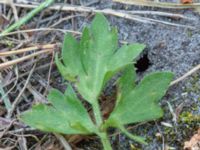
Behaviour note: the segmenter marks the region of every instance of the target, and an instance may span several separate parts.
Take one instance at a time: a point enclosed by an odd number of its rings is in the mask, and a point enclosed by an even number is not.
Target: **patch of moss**
[[[167,136],[170,139],[170,141],[173,141],[176,140],[177,137],[177,134],[174,128],[168,128],[168,127],[166,127],[164,128],[164,134],[165,134],[165,136]],[[170,137],[170,138],[169,137]],[[169,141],[169,140],[168,140]]]
[[[172,127],[173,128],[165,127],[163,129],[163,134],[167,143],[171,145],[172,146],[179,147],[183,147],[184,141],[185,141],[199,128],[200,124],[200,116],[192,114],[192,112],[188,111],[183,111],[179,116],[179,118],[177,124]],[[192,107],[192,109],[190,106],[190,110],[195,108]]]
[[[193,75],[190,81],[191,86],[185,88],[185,92],[190,93],[190,92],[199,93],[200,90],[199,79],[200,81],[199,76],[197,73]]]
[[[179,117],[179,122],[181,122],[185,123],[190,124],[194,122],[200,122],[200,116],[198,115],[194,115],[190,112],[185,112],[181,113],[181,115]]]

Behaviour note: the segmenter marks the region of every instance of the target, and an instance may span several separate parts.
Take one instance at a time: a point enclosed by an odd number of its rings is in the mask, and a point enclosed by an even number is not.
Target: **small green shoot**
[[[157,72],[146,76],[137,86],[135,82],[136,74],[132,66],[132,60],[136,58],[141,53],[145,47],[143,44],[138,44],[124,45],[118,49],[118,41],[116,28],[111,28],[106,19],[102,14],[97,14],[92,23],[91,27],[84,29],[80,42],[79,42],[70,34],[65,35],[62,51],[62,59],[59,59],[56,55],[56,63],[59,71],[64,78],[74,84],[75,87],[81,95],[92,107],[95,121],[92,121],[86,109],[76,95],[72,87],[69,84],[64,94],[55,89],[49,92],[48,99],[51,105],[40,104],[35,106],[29,111],[26,112],[21,115],[21,119],[27,124],[33,127],[44,131],[65,134],[86,134],[88,135],[95,134],[99,136],[105,150],[112,150],[111,145],[107,135],[107,129],[110,127],[118,128],[123,133],[133,140],[143,144],[147,144],[144,138],[133,135],[126,130],[124,126],[129,124],[152,120],[162,117],[163,112],[158,103],[159,101],[165,94],[173,77],[173,74],[169,72]],[[118,94],[115,107],[108,118],[109,119],[103,120],[101,111],[100,111],[98,99],[100,94],[108,81],[119,71],[124,72],[117,82],[118,86]]]

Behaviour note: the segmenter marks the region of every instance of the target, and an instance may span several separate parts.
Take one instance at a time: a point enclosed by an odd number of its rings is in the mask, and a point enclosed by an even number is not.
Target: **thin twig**
[[[14,119],[11,120],[11,119],[0,117],[0,126],[2,129],[2,126],[7,126],[12,122],[13,122]],[[21,123],[17,122],[14,122],[13,125],[14,125],[21,128],[25,128],[25,125]]]
[[[0,140],[4,135],[6,133],[16,120],[12,120],[8,126],[7,125],[3,132],[0,133]]]
[[[47,85],[44,92],[44,94],[45,96],[48,91],[50,84],[50,80],[51,76],[52,68],[54,62],[54,58],[55,54],[53,50],[52,55],[52,56],[49,69],[47,81]]]
[[[86,15],[80,14],[78,15],[69,16],[62,18],[50,26],[50,28],[54,27],[63,22],[70,19],[77,17],[82,17]]]
[[[71,146],[69,144],[62,135],[58,134],[53,134],[56,136],[63,146],[65,150],[72,150]]]
[[[148,11],[144,10],[146,11],[138,10],[140,11],[135,10],[133,11],[124,11],[134,15],[155,15],[159,16],[168,17],[179,18],[189,20],[194,20],[196,19],[192,18],[185,16],[181,14],[175,13],[164,12],[158,11]]]
[[[21,132],[34,131],[38,129],[33,128],[29,128],[23,127],[23,128],[12,130],[7,133],[10,134],[16,134]]]
[[[50,66],[52,64],[48,63],[43,65],[42,65],[38,67],[36,67],[35,71],[41,70]],[[17,79],[18,78],[13,78],[7,83],[3,84],[3,88],[9,85]],[[25,72],[25,73],[19,75],[19,79],[29,74],[27,73],[29,72]],[[33,61],[33,63],[35,63],[39,60],[35,60],[37,61]]]
[[[8,51],[4,52],[0,52],[0,56],[8,56],[22,53],[31,51],[35,50],[39,50],[54,49],[56,45],[57,44],[48,44],[44,45],[40,45],[26,48],[15,50]]]
[[[108,15],[112,15],[120,17],[125,17],[128,15],[122,12],[117,11],[110,9],[99,10],[92,7],[77,6],[69,5],[54,4],[53,6],[49,7],[48,8],[48,9],[53,10],[70,11],[77,12],[94,13],[103,13]],[[38,5],[22,4],[15,3],[15,6],[19,7],[28,8],[36,8],[37,6]],[[145,20],[140,19],[136,16],[132,15],[132,17],[127,17],[128,20],[128,18],[139,22],[145,22]],[[3,2],[0,1],[0,3],[4,3],[5,4],[7,3],[3,1]]]
[[[140,18],[143,18],[148,21],[150,22],[159,23],[161,24],[173,26],[186,28],[191,29],[195,29],[195,27],[194,26],[179,24],[173,23],[165,21],[155,19],[143,17]]]
[[[33,29],[23,30],[7,33],[3,36],[18,34],[19,33],[27,33],[31,32],[46,31],[58,31],[63,33],[67,33],[68,32],[69,33],[76,34],[80,35],[82,33],[80,32],[71,30],[67,30],[55,28],[40,28],[36,29]]]
[[[134,5],[147,6],[155,7],[166,8],[182,9],[187,8],[198,8],[200,7],[200,3],[193,3],[189,4],[191,3],[186,4],[176,3],[164,2],[160,2],[145,0],[112,0],[115,2],[126,4]]]
[[[11,8],[12,8],[15,20],[17,22],[19,19],[17,12],[16,6],[14,4],[13,0],[7,0],[10,4]]]
[[[108,15],[110,15],[123,18],[140,22],[145,23],[155,24],[156,23],[160,23],[168,25],[176,26],[181,27],[186,27],[191,28],[190,26],[175,24],[176,23],[171,23],[167,22],[167,24],[165,21],[159,22],[160,21],[155,21],[155,19],[149,19],[144,17],[136,16],[138,15],[129,14],[128,12],[124,13],[126,12],[120,10],[106,9],[100,10],[93,7],[75,6],[71,5],[55,4],[47,8],[51,10],[56,10],[77,12],[94,13],[102,13]],[[19,7],[28,8],[36,8],[37,6],[38,5],[28,4],[15,3],[15,6]],[[1,2],[0,0],[0,4],[1,3],[7,4],[6,3],[5,1]]]
[[[179,82],[183,80],[194,73],[195,72],[199,70],[200,68],[200,64],[198,65],[189,71],[179,78],[171,82],[170,86],[174,86],[173,85],[178,83]]]
[[[0,64],[0,70],[10,66],[21,62],[34,57],[45,53],[48,53],[54,50],[52,49],[47,49],[49,50],[45,50],[34,53],[23,57],[12,60],[4,63]]]
[[[20,101],[20,98],[23,93],[25,90],[27,86],[34,71],[36,65],[34,65],[29,74],[24,85],[24,86],[16,98],[12,105],[12,110],[11,108],[9,112],[8,110],[7,118],[11,118],[12,114],[14,111],[17,105]]]

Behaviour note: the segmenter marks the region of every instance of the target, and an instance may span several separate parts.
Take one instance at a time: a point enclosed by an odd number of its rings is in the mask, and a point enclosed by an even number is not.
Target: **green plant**
[[[125,45],[118,49],[118,41],[116,28],[110,28],[106,19],[102,14],[97,14],[90,28],[85,28],[80,42],[77,42],[75,38],[68,33],[65,37],[62,50],[62,62],[56,55],[56,63],[60,72],[64,78],[74,84],[75,87],[81,95],[93,108],[95,122],[92,121],[86,109],[76,95],[72,87],[69,84],[64,94],[55,89],[51,91],[48,96],[48,99],[51,105],[40,104],[35,106],[29,111],[22,114],[21,118],[24,122],[33,127],[44,131],[61,133],[66,134],[95,134],[99,136],[103,144],[104,150],[111,150],[111,146],[106,131],[109,127],[114,127],[119,129],[129,137],[141,143],[146,144],[144,138],[133,135],[124,128],[124,125],[155,119],[161,117],[163,114],[162,110],[157,103],[165,93],[174,74],[167,72],[157,72],[147,76],[141,81],[139,85],[135,85],[136,74],[132,66],[132,60],[138,56],[145,46],[142,44],[137,44]],[[101,92],[108,80],[119,71],[124,72],[117,82],[118,86],[118,94],[115,107],[107,120],[103,119],[100,111],[98,99]]]

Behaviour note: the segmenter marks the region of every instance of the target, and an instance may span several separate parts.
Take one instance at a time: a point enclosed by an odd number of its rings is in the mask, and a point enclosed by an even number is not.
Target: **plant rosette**
[[[123,46],[119,48],[118,41],[117,29],[109,26],[109,24],[105,17],[101,14],[97,14],[90,27],[85,27],[80,41],[78,41],[70,34],[66,34],[64,40],[62,50],[62,56],[60,59],[57,54],[55,59],[57,67],[63,78],[69,81],[76,88],[79,93],[92,107],[94,115],[95,121],[92,121],[86,109],[75,93],[70,83],[67,87],[66,91],[62,93],[58,90],[54,89],[49,92],[48,99],[51,105],[40,104],[33,106],[32,109],[25,112],[19,118],[28,125],[37,129],[48,132],[67,134],[82,134],[90,135],[95,134],[100,137],[102,143],[105,150],[112,150],[111,145],[107,135],[107,129],[110,127],[118,128],[123,133],[133,140],[143,144],[147,144],[144,138],[132,134],[124,128],[125,125],[157,119],[163,116],[163,111],[159,105],[159,101],[165,94],[173,77],[173,74],[169,72],[155,72],[148,75],[138,84],[135,83],[136,77],[135,69],[133,67],[133,60],[142,52],[146,45],[137,43]],[[108,81],[119,71],[122,72],[122,76],[117,80],[118,92],[115,107],[106,120],[103,119],[98,100],[100,94]]]

